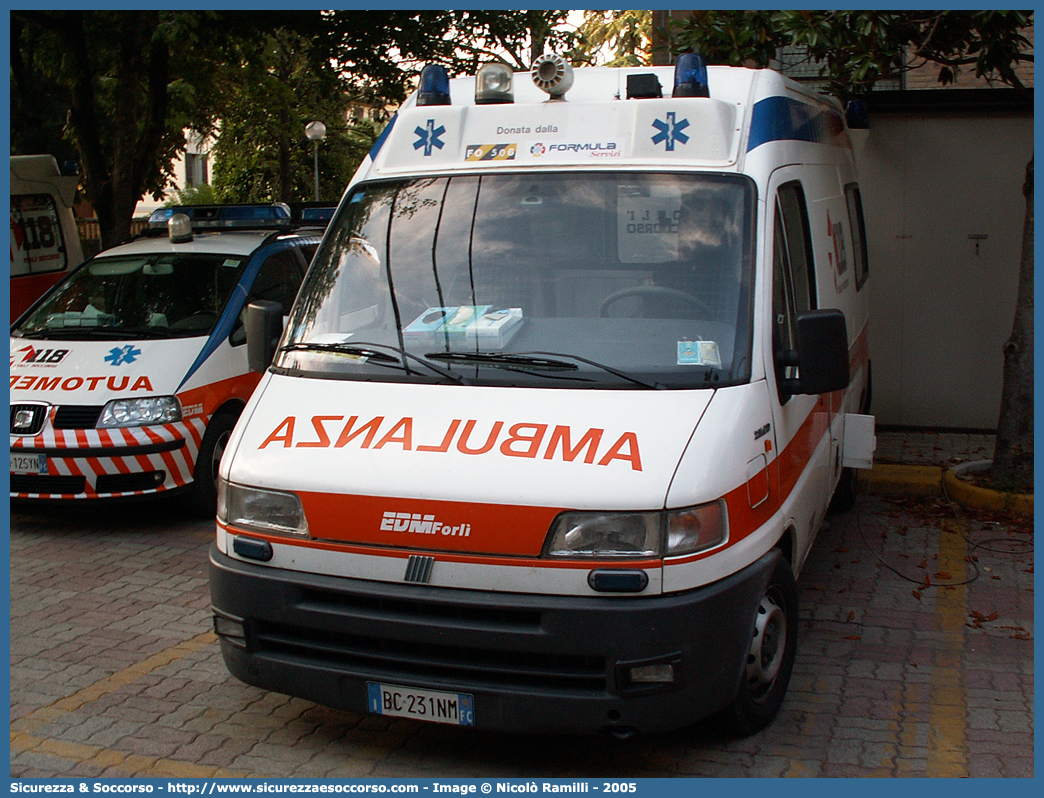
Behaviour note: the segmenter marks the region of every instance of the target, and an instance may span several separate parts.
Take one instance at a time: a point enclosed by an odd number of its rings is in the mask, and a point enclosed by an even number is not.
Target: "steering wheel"
[[[712,316],[713,312],[703,299],[696,296],[680,290],[661,286],[649,286],[641,285],[627,288],[614,292],[603,300],[600,309],[600,317],[609,317],[608,308],[621,299],[633,296],[646,296],[680,300],[687,303],[708,316]]]

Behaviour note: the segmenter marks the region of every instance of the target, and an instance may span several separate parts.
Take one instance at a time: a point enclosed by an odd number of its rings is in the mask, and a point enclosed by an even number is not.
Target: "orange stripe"
[[[196,404],[201,404],[203,408],[203,415],[208,417],[218,410],[221,406],[231,399],[238,399],[245,403],[249,398],[260,379],[260,375],[252,371],[233,377],[188,390],[178,394],[178,398],[183,407]]]
[[[539,556],[549,527],[561,508],[521,506],[304,492],[299,494],[308,520],[311,535],[318,539],[384,546],[522,556]],[[404,531],[410,527],[431,530],[426,532]],[[395,532],[396,523],[404,530]]]

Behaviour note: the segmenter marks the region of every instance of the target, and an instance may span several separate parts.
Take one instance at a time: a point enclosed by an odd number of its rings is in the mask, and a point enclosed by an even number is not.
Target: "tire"
[[[238,414],[229,412],[220,412],[213,416],[204,435],[197,457],[193,474],[193,487],[186,497],[189,510],[195,515],[202,517],[213,517],[216,512],[218,469],[223,452],[238,418]]]
[[[789,564],[784,558],[780,557],[756,610],[751,629],[751,645],[744,663],[739,686],[732,702],[721,714],[721,719],[729,731],[740,736],[748,736],[762,729],[774,719],[782,704],[790,681],[797,648],[798,620],[798,588]]]
[[[832,513],[842,513],[852,509],[856,503],[858,496],[858,478],[855,468],[843,468],[828,509]]]

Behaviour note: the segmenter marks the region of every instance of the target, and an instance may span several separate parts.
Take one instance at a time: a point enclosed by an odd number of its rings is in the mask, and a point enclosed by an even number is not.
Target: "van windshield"
[[[68,277],[46,300],[11,331],[12,336],[87,340],[94,338],[117,339],[207,336],[216,322],[225,303],[240,276],[243,257],[213,254],[144,254],[94,258]]]
[[[547,387],[668,388],[713,387],[747,381],[750,371],[754,188],[747,178],[729,175],[570,172],[441,177],[363,184],[352,193],[319,250],[290,317],[288,336],[273,365],[283,372],[347,379],[428,381],[449,379],[476,384]]]

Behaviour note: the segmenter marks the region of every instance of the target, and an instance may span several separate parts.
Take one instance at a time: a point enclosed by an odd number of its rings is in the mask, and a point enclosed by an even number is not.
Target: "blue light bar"
[[[183,214],[191,220],[193,229],[216,228],[280,227],[291,225],[291,214],[288,206],[283,203],[275,203],[270,205],[180,206],[156,209],[151,215],[148,222],[150,228],[166,228],[167,221],[175,214]]]
[[[709,97],[708,76],[705,59],[701,56],[693,53],[687,53],[679,56],[675,68],[675,79],[672,97]]]
[[[417,106],[446,105],[451,105],[449,79],[446,69],[440,65],[428,64],[421,70],[417,101]]]

